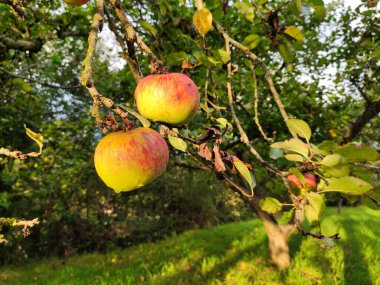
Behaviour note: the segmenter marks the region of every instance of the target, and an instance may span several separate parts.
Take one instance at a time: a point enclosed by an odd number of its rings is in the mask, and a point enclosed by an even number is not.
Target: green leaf
[[[218,49],[217,52],[219,57],[223,64],[227,64],[230,60],[230,55],[225,51],[227,50],[222,49]]]
[[[328,185],[322,192],[338,192],[347,194],[352,195],[361,195],[367,192],[373,188],[373,186],[365,181],[355,177],[349,176],[344,176],[346,177],[336,178],[332,178],[328,179],[329,184]]]
[[[39,148],[39,150],[38,154],[40,154],[42,153],[43,141],[43,135],[39,133],[36,133],[31,130],[24,125],[24,129],[25,129],[27,135],[38,144]]]
[[[253,22],[254,18],[254,9],[251,3],[248,4],[244,2],[236,2],[234,5],[243,15],[248,21]]]
[[[302,120],[296,119],[290,119],[286,121],[286,123],[289,129],[294,132],[301,137],[306,139],[308,141],[310,140],[311,136],[312,135],[311,130],[308,124]]]
[[[362,198],[361,203],[367,207],[374,210],[380,210],[380,201],[378,200],[371,199],[371,198],[366,196]]]
[[[272,214],[277,212],[281,210],[282,209],[282,205],[277,199],[269,197],[266,198],[261,200],[260,199],[259,204],[260,208],[265,211]]]
[[[334,152],[340,148],[338,144],[337,145],[334,141],[328,140],[326,140],[319,144],[317,151],[322,154],[325,155],[327,155],[333,152]]]
[[[181,52],[174,52],[167,55],[166,60],[167,65],[171,66],[180,64],[184,61],[182,60],[188,60],[189,58],[189,56],[183,51],[179,51]]]
[[[286,63],[289,64],[293,62],[294,56],[292,52],[288,46],[284,44],[279,44],[278,47],[277,46],[279,52],[283,58]]]
[[[326,10],[324,4],[325,3],[321,0],[305,0],[303,1],[315,10],[315,12],[316,16],[320,19],[318,20],[323,20],[326,14]]]
[[[259,43],[261,38],[259,35],[255,34],[251,34],[244,38],[242,44],[250,49],[254,49]]]
[[[32,90],[32,86],[30,85],[22,79],[20,78],[13,78],[12,82],[18,86],[18,87],[22,87],[20,88],[27,93],[28,93]]]
[[[140,20],[138,21],[141,26],[146,30],[150,32],[155,38],[157,34],[157,31],[151,24],[146,21],[142,20]]]
[[[379,153],[375,150],[367,146],[363,145],[362,145],[349,144],[342,147],[335,152],[339,154],[342,156],[349,162],[374,161],[377,161],[380,157]]]
[[[315,226],[318,225],[319,221],[319,217],[317,211],[310,205],[306,205],[305,208],[305,214],[306,218],[311,226]]]
[[[188,147],[186,142],[182,139],[177,137],[175,137],[169,134],[168,137],[169,142],[172,146],[178,150],[183,151],[181,152],[186,152]],[[178,129],[176,128],[171,129],[177,133],[178,133]]]
[[[288,26],[284,31],[284,33],[288,34],[290,36],[300,42],[303,42],[304,38],[302,32],[297,27],[292,25],[293,26]]]
[[[295,208],[292,208],[291,210],[283,212],[281,216],[277,219],[280,224],[286,224],[290,222],[293,217],[293,215]]]
[[[285,142],[277,142],[271,145],[272,148],[278,148],[282,149],[286,151],[289,151],[303,155],[304,157],[308,157],[309,152],[308,147],[305,143],[300,140],[301,139],[292,138],[292,139],[284,141]]]
[[[366,206],[372,209],[376,210],[380,210],[380,186],[376,186],[371,192],[366,194],[362,199],[362,203]]]
[[[208,9],[204,8],[199,10],[194,14],[193,19],[193,21],[194,25],[197,30],[203,37],[211,30],[212,26],[212,22],[213,18],[211,13]]]
[[[149,128],[151,124],[149,120],[145,118],[136,111],[126,106],[121,105],[117,105],[132,115],[141,122],[141,123],[144,127]]]
[[[338,154],[333,154],[325,157],[323,159],[320,163],[320,164],[324,165],[321,167],[326,177],[343,177],[348,175],[350,171],[350,168],[344,157]]]
[[[319,218],[324,209],[325,209],[325,202],[323,196],[315,192],[309,192],[305,194],[310,206],[315,210]]]
[[[291,1],[292,5],[294,5],[296,7],[299,13],[302,12],[302,4],[301,0],[293,0]]]
[[[256,184],[256,182],[253,175],[249,170],[245,164],[241,161],[236,158],[235,158],[233,162],[234,165],[238,171],[247,182],[248,183],[251,190],[252,191]]]

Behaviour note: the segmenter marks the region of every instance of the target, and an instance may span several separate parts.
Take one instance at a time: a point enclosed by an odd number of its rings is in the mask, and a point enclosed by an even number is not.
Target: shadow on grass
[[[363,242],[365,239],[372,240],[374,239],[366,235],[365,238],[362,233],[360,235],[363,237],[360,239],[354,228],[355,222],[348,220],[342,219],[341,223],[347,233],[347,241],[344,242],[342,246],[344,253],[344,273],[345,285],[373,285],[369,269],[368,264],[363,253]],[[371,224],[371,220],[368,220],[367,225]],[[361,221],[361,222],[366,222],[366,221]]]
[[[227,235],[224,235],[223,232],[214,232],[214,237],[201,237],[205,239],[203,244],[198,244],[197,250],[202,252],[201,256],[191,262],[190,269],[178,271],[171,275],[158,280],[150,280],[150,284],[204,284],[212,281],[216,279],[220,280],[224,280],[231,269],[238,265],[238,263],[244,260],[247,263],[252,263],[254,259],[268,260],[268,241],[265,235],[259,235],[253,240],[245,237],[244,233],[236,234],[234,239],[231,239],[226,242]],[[214,263],[204,267],[208,260],[212,260],[214,258],[218,260]],[[181,256],[181,259],[186,259],[186,256]],[[223,240],[223,247],[221,247],[222,242]],[[186,243],[186,239],[182,241]],[[193,241],[189,240],[190,244]],[[248,237],[250,235],[246,233]]]

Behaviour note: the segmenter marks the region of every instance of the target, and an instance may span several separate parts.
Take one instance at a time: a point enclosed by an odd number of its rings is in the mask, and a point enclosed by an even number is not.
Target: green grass
[[[327,209],[331,217],[323,220],[322,227],[327,234],[340,233],[342,239],[331,251],[323,248],[320,241],[310,238],[304,238],[297,234],[293,236],[290,243],[291,247],[292,263],[290,270],[279,272],[268,262],[267,240],[260,221],[256,220],[220,226],[204,230],[192,231],[154,243],[146,244],[104,254],[87,254],[67,259],[64,264],[59,259],[52,259],[17,267],[5,267],[0,270],[0,284],[53,284],[159,284],[236,284],[240,285],[249,284],[313,284],[380,285],[380,213],[361,207],[359,208],[344,208],[342,216],[335,215],[337,209]]]

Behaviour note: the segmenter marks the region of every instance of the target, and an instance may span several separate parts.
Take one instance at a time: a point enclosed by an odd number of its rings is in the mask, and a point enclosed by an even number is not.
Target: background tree
[[[26,122],[46,137],[43,157],[36,161],[2,160],[2,215],[22,217],[27,212],[39,217],[44,216],[49,224],[30,238],[24,250],[31,252],[28,248],[51,249],[56,241],[67,240],[54,249],[64,255],[73,245],[69,238],[74,231],[96,233],[95,237],[84,237],[80,250],[103,249],[109,241],[125,246],[126,231],[120,230],[120,224],[125,223],[125,211],[131,201],[139,200],[143,207],[153,207],[157,194],[152,187],[174,193],[167,187],[186,174],[177,167],[207,169],[240,195],[263,221],[269,236],[272,260],[280,269],[289,265],[288,236],[296,227],[303,235],[311,235],[330,243],[330,238],[318,231],[318,220],[326,199],[337,199],[325,191],[337,191],[344,194],[363,194],[362,199],[369,206],[378,208],[377,190],[378,153],[369,147],[342,144],[355,140],[377,149],[378,133],[374,131],[378,123],[377,73],[378,57],[377,52],[376,10],[363,4],[355,11],[343,11],[339,14],[329,13],[338,3],[326,8],[322,1],[245,1],[233,3],[226,1],[197,1],[198,19],[194,17],[196,10],[192,2],[162,1],[97,1],[96,12],[93,4],[81,8],[63,8],[61,1],[33,1],[24,7],[18,2],[5,2],[0,11],[5,24],[0,30],[2,99],[2,145],[10,149],[25,149],[27,142],[15,139],[24,137],[21,125]],[[88,114],[90,104],[98,126],[106,133],[107,127],[106,115],[111,112],[123,119],[132,117],[123,106],[133,107],[133,92],[137,79],[151,72],[161,72],[162,66],[170,66],[170,71],[187,72],[200,88],[202,96],[201,113],[186,127],[177,131],[161,125],[163,135],[177,137],[177,142],[188,145],[184,153],[173,149],[172,164],[167,175],[144,191],[116,196],[99,184],[91,164],[94,144],[101,137]],[[208,225],[206,218],[213,217],[210,222],[229,220],[228,215],[215,216],[215,206],[220,202],[227,211],[225,192],[216,189],[205,196],[186,188],[182,190],[194,204],[192,211],[211,213],[192,219],[200,226]],[[95,49],[101,28],[114,34],[122,55],[128,64],[116,72],[110,62],[102,60],[103,47]],[[288,186],[287,177],[292,173],[303,183],[303,173],[315,173],[319,179],[318,190],[306,189],[298,192]],[[337,64],[335,85],[330,88],[320,83],[323,78],[317,73],[330,67]],[[178,206],[184,204],[171,195],[167,200],[174,208],[169,211],[161,208],[160,217],[178,217]],[[92,102],[79,85],[79,66],[87,50],[81,82],[90,91]],[[316,231],[306,231],[301,224],[304,213],[310,224],[317,225]],[[324,36],[320,36],[329,24],[343,27]],[[168,226],[164,234],[173,229],[180,231],[190,225],[177,225]],[[281,220],[290,223],[282,226],[273,214],[283,210]],[[33,241],[42,240],[39,235],[43,235],[48,244],[40,245]],[[303,121],[288,118],[298,118],[307,121],[313,131],[312,143],[310,129]],[[357,26],[351,24],[354,17],[361,20]],[[251,176],[248,168],[242,161],[252,164]],[[36,205],[30,210],[30,195]],[[121,238],[114,241],[115,233],[121,233]],[[358,96],[349,96],[354,87]],[[166,204],[159,193],[160,205]],[[90,29],[90,15],[95,15]],[[14,14],[10,13],[9,6],[13,6]],[[324,140],[334,138],[336,143]],[[135,219],[142,218],[134,212]],[[18,124],[14,118],[22,118]]]

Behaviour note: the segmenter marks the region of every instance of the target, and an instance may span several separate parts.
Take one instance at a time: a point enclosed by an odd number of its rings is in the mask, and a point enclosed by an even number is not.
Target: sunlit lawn
[[[343,216],[338,216],[335,209],[327,209],[333,216],[323,221],[322,226],[328,234],[340,233],[342,240],[331,250],[323,249],[319,241],[294,235],[291,242],[292,265],[289,270],[279,273],[268,262],[267,240],[260,222],[256,220],[221,226],[205,230],[191,231],[156,243],[146,244],[104,254],[88,254],[67,259],[63,262],[57,258],[27,265],[0,269],[0,284],[152,284],[291,284],[332,284],[361,285],[380,284],[380,213],[361,207],[359,208],[343,208]]]

